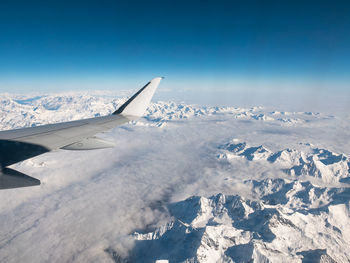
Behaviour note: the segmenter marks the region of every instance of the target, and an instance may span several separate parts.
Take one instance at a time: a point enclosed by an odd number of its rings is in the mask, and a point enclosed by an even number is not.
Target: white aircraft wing
[[[29,186],[39,185],[41,181],[7,167],[13,164],[56,149],[75,150],[88,150],[106,148],[115,146],[111,142],[105,141],[94,136],[98,133],[110,130],[115,127],[136,119],[142,116],[147,108],[162,78],[158,77],[149,82],[117,110],[112,115],[79,120],[61,123],[4,131],[0,131],[0,189],[5,189]]]

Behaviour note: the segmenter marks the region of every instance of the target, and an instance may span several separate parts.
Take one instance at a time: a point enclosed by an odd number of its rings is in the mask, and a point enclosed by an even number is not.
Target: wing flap
[[[63,147],[61,147],[61,149],[68,150],[91,150],[98,149],[111,148],[115,147],[115,144],[109,141],[106,141],[96,137],[91,137],[93,138],[87,138],[83,140],[73,143]]]
[[[25,187],[31,186],[40,185],[40,180],[37,179],[29,176],[18,171],[8,168],[3,168],[1,172],[0,173],[0,189],[7,189]]]

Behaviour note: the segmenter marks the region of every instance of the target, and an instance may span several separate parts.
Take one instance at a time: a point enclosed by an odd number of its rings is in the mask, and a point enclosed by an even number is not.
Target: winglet
[[[125,116],[140,117],[143,115],[147,108],[160,82],[164,77],[158,77],[153,79],[149,82],[135,94],[117,110],[112,114],[120,114]]]

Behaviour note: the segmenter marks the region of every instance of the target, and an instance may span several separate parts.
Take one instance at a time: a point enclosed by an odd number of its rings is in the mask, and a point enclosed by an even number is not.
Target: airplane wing
[[[110,130],[115,127],[136,119],[142,116],[147,108],[162,78],[158,77],[153,79],[149,82],[135,94],[117,110],[112,114],[108,116],[98,117],[67,122],[5,131],[0,131],[0,189],[5,189],[29,186],[37,185],[41,184],[39,180],[7,167],[13,164],[33,157],[56,149],[75,150],[88,150],[114,147],[113,143],[98,138],[94,136],[98,133]]]

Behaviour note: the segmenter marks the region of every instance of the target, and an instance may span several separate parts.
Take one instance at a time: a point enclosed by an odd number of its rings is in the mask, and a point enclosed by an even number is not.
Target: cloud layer
[[[112,262],[130,258],[144,262],[138,255],[138,242],[135,233],[144,234],[153,232],[179,219],[186,224],[198,227],[193,221],[198,215],[196,208],[187,207],[175,213],[172,207],[193,201],[182,201],[192,196],[203,196],[199,199],[214,203],[210,209],[216,209],[215,197],[219,194],[228,200],[234,198],[243,204],[249,200],[269,206],[268,196],[284,189],[292,190],[290,183],[297,184],[308,182],[304,189],[326,189],[323,199],[330,203],[336,199],[329,191],[344,191],[346,184],[334,180],[331,184],[319,178],[308,176],[301,178],[296,175],[286,173],[275,163],[267,161],[251,161],[247,158],[237,158],[228,162],[218,158],[223,146],[234,138],[252,145],[262,145],[274,153],[288,148],[303,151],[307,144],[341,154],[350,155],[348,119],[311,112],[277,112],[262,108],[204,107],[166,102],[152,104],[145,118],[115,129],[100,136],[115,141],[117,148],[82,152],[57,151],[49,153],[15,165],[15,169],[40,179],[43,184],[39,187],[1,191],[0,218],[3,223],[0,228],[0,262],[30,261],[35,262]],[[32,98],[3,97],[1,107],[2,129],[29,126],[106,114],[112,111],[123,101],[103,95],[64,94]],[[240,244],[254,256],[259,250],[256,243],[246,236]],[[197,257],[198,240],[194,239],[192,250],[183,258],[179,257],[179,261]],[[293,255],[299,257],[312,246],[302,247],[301,242],[299,247],[293,247]],[[308,210],[322,206],[313,203],[303,207],[304,202],[295,202],[296,208]],[[327,255],[335,259],[334,253],[340,253],[340,258],[350,257],[335,246]],[[268,180],[274,180],[269,192],[254,185],[264,184]],[[233,258],[235,247],[215,254]],[[340,212],[327,207],[326,216],[336,218]],[[287,198],[282,194],[276,198],[275,209]],[[349,224],[348,219],[336,223],[327,222],[341,230],[338,224]],[[193,220],[183,220],[187,212],[193,215]],[[244,229],[251,235],[261,232],[252,229]],[[262,242],[283,242],[271,238]],[[325,248],[316,244],[312,249],[316,250]],[[338,235],[336,231],[331,233],[330,240]],[[233,226],[237,234],[243,229]],[[263,209],[256,209],[256,213],[263,213]],[[228,227],[231,223],[224,223],[221,227]],[[350,200],[344,195],[344,204]],[[209,215],[201,227],[206,226]],[[292,216],[291,221],[300,219]],[[306,228],[301,228],[306,236]],[[312,220],[310,224],[320,223]]]

